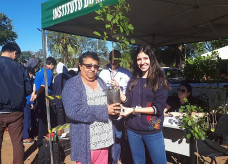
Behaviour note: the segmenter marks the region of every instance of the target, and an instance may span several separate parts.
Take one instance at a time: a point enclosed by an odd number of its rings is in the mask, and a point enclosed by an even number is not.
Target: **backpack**
[[[40,148],[37,155],[37,160],[36,158],[35,164],[51,164],[50,150],[49,141],[44,141],[43,145]],[[65,155],[64,152],[63,148],[60,146],[59,146],[58,142],[52,142],[53,150],[53,158],[54,164],[64,164]]]

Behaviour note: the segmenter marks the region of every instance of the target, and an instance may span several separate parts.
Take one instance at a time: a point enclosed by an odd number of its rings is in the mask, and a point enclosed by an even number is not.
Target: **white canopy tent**
[[[222,60],[228,60],[228,46],[227,46],[220,48],[216,50],[213,51],[217,51],[219,56]],[[209,55],[209,57],[212,53],[212,51],[210,51],[210,52],[202,54],[201,56],[205,56]]]

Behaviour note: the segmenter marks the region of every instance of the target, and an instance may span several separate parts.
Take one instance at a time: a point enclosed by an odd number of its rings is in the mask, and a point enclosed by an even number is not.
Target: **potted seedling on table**
[[[203,140],[205,140],[207,128],[207,124],[205,118],[205,113],[203,113],[203,109],[202,108],[195,105],[190,104],[187,99],[185,99],[186,105],[180,107],[179,112],[183,113],[182,114],[181,119],[181,123],[180,128],[184,130],[186,135],[186,137],[188,140],[189,138],[191,143],[194,143],[195,140],[196,146],[196,150],[198,154],[198,150],[197,141],[198,139]],[[193,149],[190,151],[194,151],[194,147],[193,147],[189,149]],[[197,163],[198,161],[198,155],[197,157]]]

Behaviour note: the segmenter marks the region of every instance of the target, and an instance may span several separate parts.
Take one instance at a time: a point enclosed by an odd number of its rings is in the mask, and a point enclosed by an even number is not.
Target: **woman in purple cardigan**
[[[90,52],[86,52],[80,56],[79,63],[80,73],[76,76],[68,80],[65,85],[62,94],[62,99],[66,114],[71,120],[70,132],[71,146],[71,160],[76,162],[76,164],[84,164],[97,163],[108,164],[108,147],[113,144],[113,135],[112,124],[109,118],[109,114],[114,115],[120,112],[116,112],[120,109],[120,103],[118,103],[107,105],[107,99],[106,92],[107,88],[105,83],[97,76],[99,65],[99,59],[96,53]]]
[[[127,116],[126,121],[127,134],[134,163],[137,164],[145,164],[145,151],[144,142],[148,150],[153,164],[167,164],[165,149],[164,140],[162,130],[164,117],[163,112],[166,105],[166,101],[168,94],[169,85],[167,80],[161,69],[161,68],[152,50],[149,46],[140,46],[137,50],[134,56],[133,63],[133,72],[132,77],[127,87],[126,94],[125,96],[122,92],[120,97],[124,107],[121,113],[122,116]],[[112,85],[118,86],[117,82],[112,80]]]

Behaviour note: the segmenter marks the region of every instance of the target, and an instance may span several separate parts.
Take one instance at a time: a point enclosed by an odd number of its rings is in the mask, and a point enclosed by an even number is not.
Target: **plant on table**
[[[205,140],[207,128],[206,128],[207,126],[206,121],[204,115],[203,117],[199,117],[196,113],[202,112],[204,110],[200,107],[195,106],[197,105],[193,105],[186,101],[188,100],[186,98],[185,100],[187,103],[187,105],[183,106],[181,106],[179,111],[183,114],[181,122],[181,128],[186,130],[186,135],[187,139],[191,139],[189,138],[193,137],[196,139],[198,139]]]

